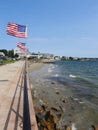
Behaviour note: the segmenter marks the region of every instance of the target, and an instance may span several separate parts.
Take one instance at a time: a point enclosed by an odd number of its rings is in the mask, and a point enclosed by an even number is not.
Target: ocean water
[[[75,97],[80,98],[83,100],[84,100],[94,107],[95,105],[95,109],[98,109],[98,60],[92,61],[59,61],[55,62],[55,64],[50,65],[49,69],[48,67],[48,72],[49,72],[51,76],[50,77],[51,79],[63,84],[67,85],[70,88],[68,89],[72,89],[73,92]]]
[[[68,98],[69,103],[62,104],[61,99],[60,101],[61,98],[58,100],[60,105],[66,110],[64,114],[63,112],[64,118],[64,123],[67,124],[71,121],[73,122],[71,123],[75,123],[76,128],[79,130],[90,130],[91,125],[98,125],[98,60],[94,61],[57,61],[53,64],[48,64],[42,67],[41,69],[33,71],[30,74],[30,78],[31,82],[34,87],[34,91],[35,89],[37,93],[39,88],[40,88],[40,91],[46,89],[46,90],[47,91],[47,88],[53,91],[54,92],[50,92],[49,90],[48,94],[46,93],[46,96],[47,100],[52,101],[50,102],[54,101],[53,103],[55,106],[55,98],[51,100],[51,97],[50,99],[48,98],[52,95],[50,94],[53,93],[54,94],[53,98],[55,96],[55,92],[55,88],[61,92],[58,96],[64,97]],[[38,97],[42,98],[41,97],[45,96],[45,94],[44,92],[41,96],[40,92]],[[68,116],[71,115],[71,117]]]

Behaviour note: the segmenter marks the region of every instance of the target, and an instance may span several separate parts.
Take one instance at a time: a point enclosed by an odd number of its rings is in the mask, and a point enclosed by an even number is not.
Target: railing
[[[28,77],[28,71],[26,62],[25,60],[25,64],[22,67],[21,73],[19,69],[19,72],[20,73],[16,86],[15,91],[12,93],[14,93],[12,99],[11,103],[9,107],[8,113],[4,126],[3,130],[12,130],[10,129],[17,130],[21,130],[19,129],[26,130],[38,130],[36,120],[34,111],[32,111],[33,109],[32,100],[31,98]],[[30,116],[31,115],[33,116]]]
[[[27,88],[27,77],[26,66],[26,62],[25,60],[24,74],[24,99],[23,112],[23,130],[31,130],[30,116],[29,109],[28,95]]]
[[[12,115],[14,114],[15,118],[15,123],[13,123],[12,129],[14,130],[18,130],[18,119],[19,117],[22,121],[24,119],[22,117],[19,113],[20,105],[20,101],[22,97],[21,91],[22,92],[23,78],[23,73],[24,67],[22,67],[22,69],[20,73],[18,81],[16,85],[15,91],[12,93],[14,93],[12,99],[11,104],[10,104],[8,113],[4,126],[3,130],[9,130],[10,123],[10,119],[12,119]],[[14,106],[16,97],[18,100],[17,105],[17,107]],[[17,93],[19,93],[19,97],[17,98]]]

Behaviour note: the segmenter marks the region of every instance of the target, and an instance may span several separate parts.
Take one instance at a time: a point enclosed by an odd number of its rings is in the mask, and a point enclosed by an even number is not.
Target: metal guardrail
[[[29,109],[28,95],[27,88],[27,77],[26,66],[26,62],[25,60],[24,74],[24,98],[23,111],[23,130],[31,130],[30,116]]]
[[[24,67],[22,67],[22,69],[20,73],[18,81],[16,85],[15,91],[13,92],[14,94],[12,98],[12,99],[8,113],[5,123],[3,130],[8,130],[8,128],[10,124],[10,120],[12,113],[14,113],[16,118],[15,119],[15,123],[13,123],[13,127],[15,127],[12,129],[17,130],[18,128],[18,118],[20,118],[22,120],[23,119],[21,115],[19,115],[19,108],[20,110],[19,106],[20,108],[21,93],[22,89],[23,77],[23,73]],[[14,105],[15,99],[17,96],[16,96],[18,92],[19,92],[19,94],[18,103],[16,104],[18,104],[16,108],[17,109],[14,109]],[[22,121],[22,125],[23,127],[23,123]],[[19,88],[19,91],[18,90]]]

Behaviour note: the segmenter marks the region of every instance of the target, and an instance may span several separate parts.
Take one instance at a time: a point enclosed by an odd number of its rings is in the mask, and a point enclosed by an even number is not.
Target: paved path
[[[15,63],[2,66],[0,66],[0,130],[22,130],[23,112],[23,81],[22,81],[24,65],[24,61],[17,61],[19,62],[15,62]],[[29,82],[29,77],[27,77],[28,79],[27,81],[28,87],[29,105],[30,103],[29,109],[30,107],[30,113],[31,117],[30,117],[32,128],[31,126],[31,130],[37,130],[37,126],[35,117],[35,113],[34,112],[32,100],[30,87]]]

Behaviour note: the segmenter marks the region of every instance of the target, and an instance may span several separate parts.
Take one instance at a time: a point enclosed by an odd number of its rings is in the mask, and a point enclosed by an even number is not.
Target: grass
[[[0,60],[0,65],[11,64],[9,63],[14,63],[16,61],[10,60],[2,60],[1,62]]]

